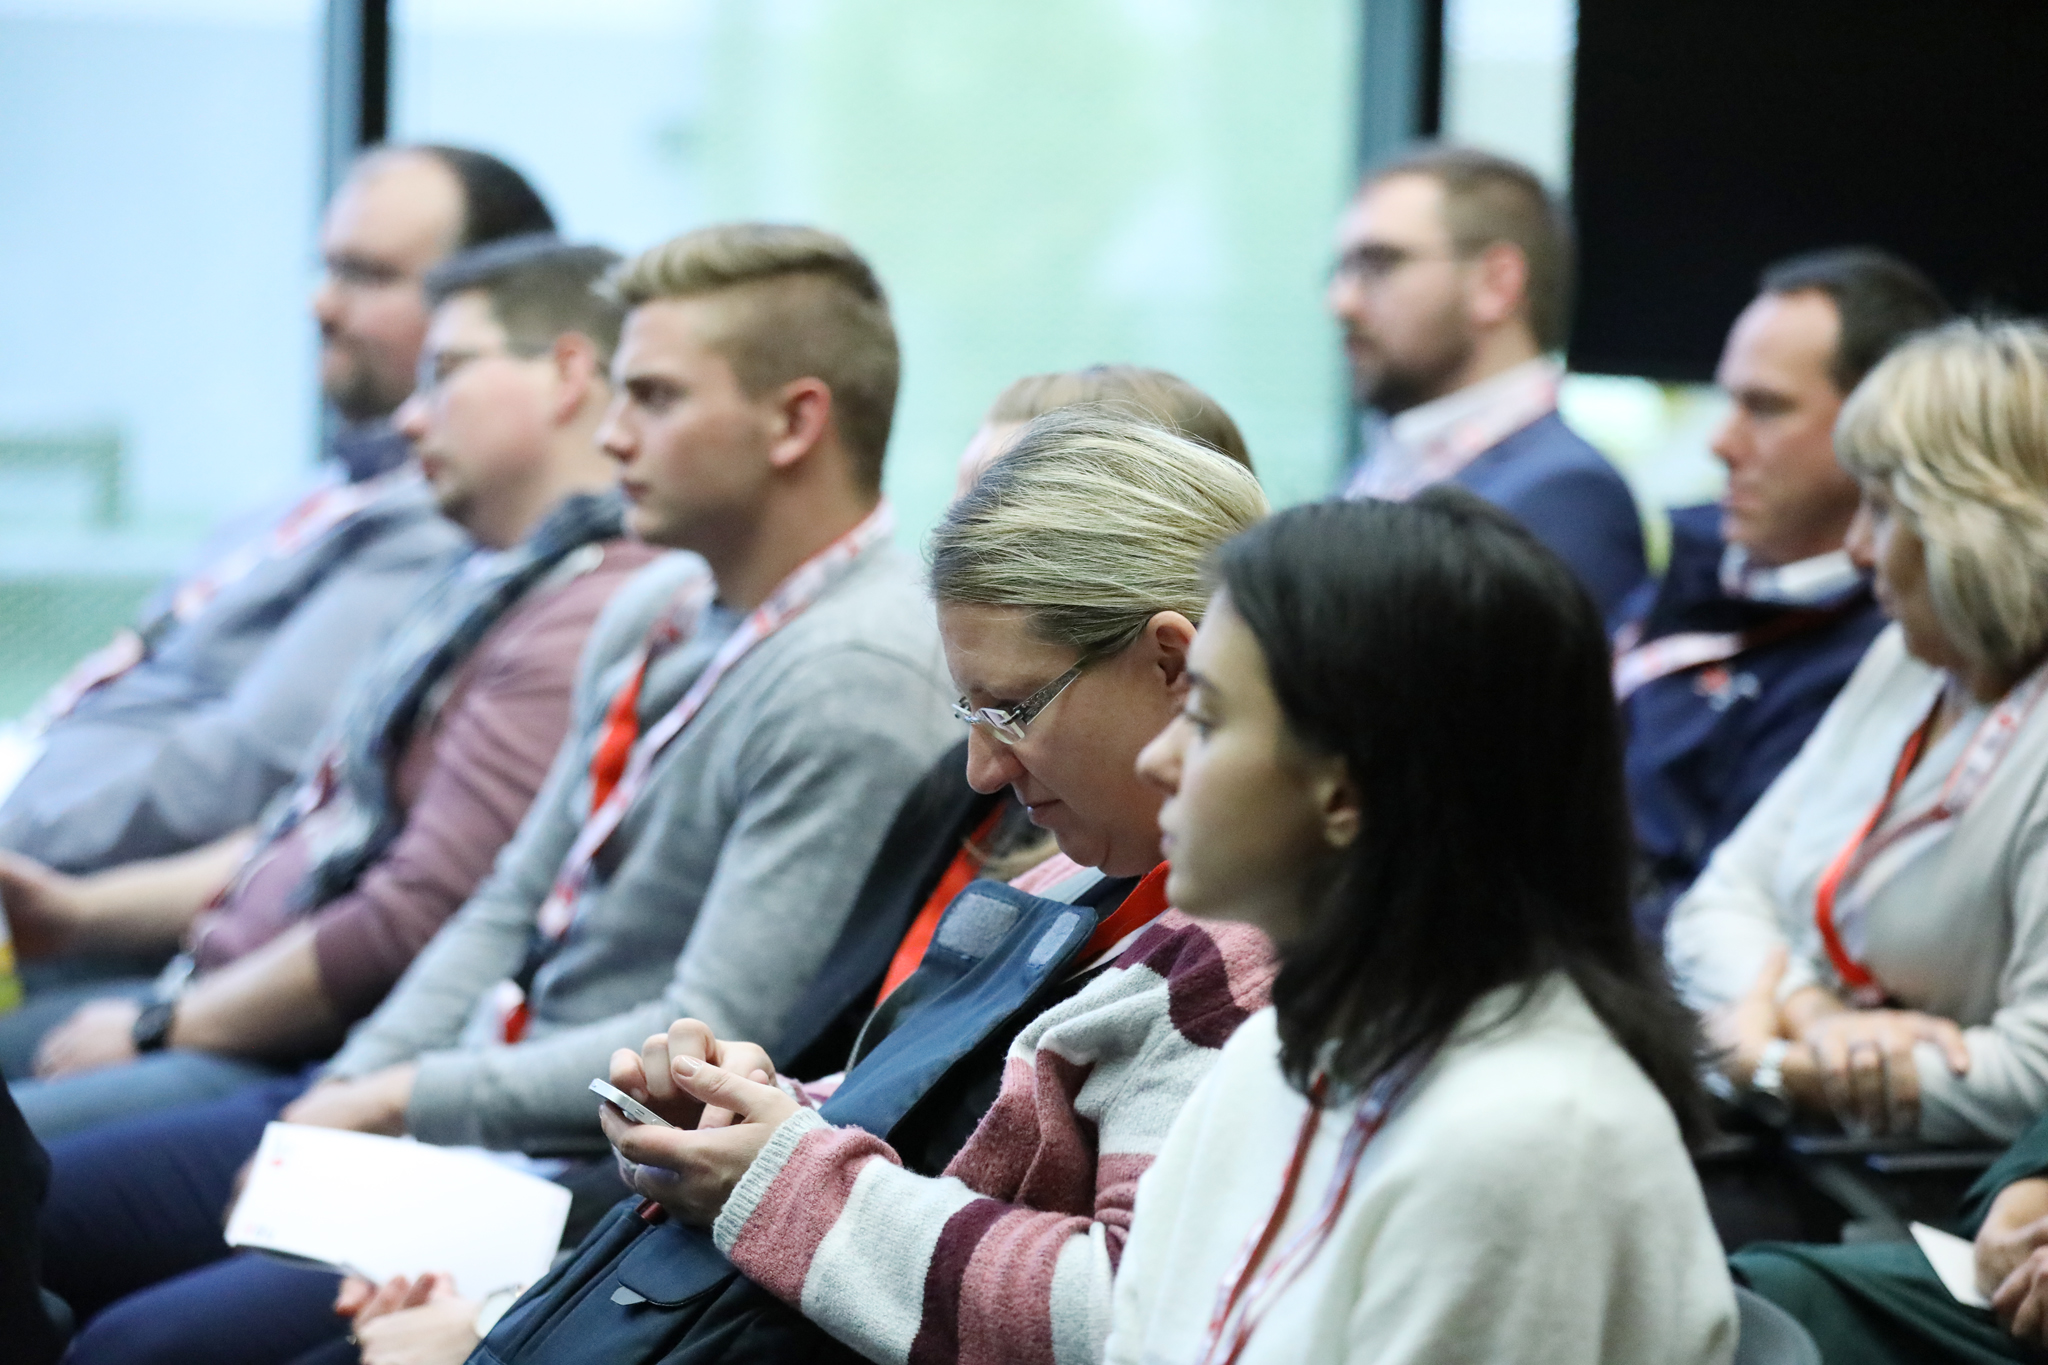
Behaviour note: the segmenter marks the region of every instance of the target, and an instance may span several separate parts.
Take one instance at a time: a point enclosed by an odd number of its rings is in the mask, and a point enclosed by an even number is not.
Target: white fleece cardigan
[[[1242,1365],[1417,1365],[1449,1361],[1538,1362],[1578,1365],[1727,1365],[1737,1336],[1730,1275],[1676,1125],[1663,1099],[1566,981],[1558,978],[1503,1028],[1453,1040],[1369,1146],[1333,1234],[1252,1335]],[[1143,1178],[1116,1288],[1109,1365],[1196,1361],[1221,1281],[1273,1209],[1307,1104],[1281,1077],[1274,1014],[1269,1007],[1242,1026],[1172,1128],[1159,1158]],[[1352,1111],[1332,1103],[1318,1129],[1279,1247],[1316,1216]],[[1474,1006],[1472,1020],[1491,1017],[1507,997],[1499,992]]]

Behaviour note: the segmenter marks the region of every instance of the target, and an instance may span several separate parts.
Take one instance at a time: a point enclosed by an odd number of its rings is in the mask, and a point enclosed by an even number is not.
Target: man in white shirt
[[[1671,557],[1663,580],[1636,593],[1622,611],[1615,684],[1631,729],[1627,758],[1632,806],[1644,860],[1637,902],[1638,927],[1656,938],[1672,903],[1798,750],[1885,621],[1842,546],[1859,498],[1856,484],[1836,462],[1831,432],[1844,399],[1880,358],[1907,333],[1940,322],[1947,311],[1937,291],[1909,264],[1871,248],[1848,248],[1809,253],[1774,264],[1731,330],[1716,377],[1732,404],[1711,445],[1729,473],[1721,502],[1671,511]]]
[[[1457,482],[1513,514],[1569,565],[1609,616],[1646,574],[1639,516],[1626,483],[1597,451],[1563,423],[1556,410],[1561,367],[1549,355],[1565,345],[1571,293],[1571,233],[1562,213],[1533,173],[1515,162],[1471,149],[1425,145],[1372,172],[1342,218],[1327,306],[1342,326],[1358,402],[1371,409],[1364,457],[1344,487],[1344,496],[1404,499],[1434,483]]]

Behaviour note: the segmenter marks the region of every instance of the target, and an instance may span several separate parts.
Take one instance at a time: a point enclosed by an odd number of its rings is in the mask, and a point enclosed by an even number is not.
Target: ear
[[[1323,838],[1332,849],[1348,848],[1357,838],[1362,827],[1362,810],[1359,792],[1344,760],[1334,754],[1316,757],[1311,779],[1311,790],[1319,813]]]
[[[833,428],[834,415],[831,390],[823,380],[808,376],[781,386],[768,402],[770,433],[769,459],[772,467],[779,470],[793,469],[824,441]]]
[[[1528,272],[1527,259],[1520,248],[1510,243],[1496,242],[1483,250],[1473,260],[1468,277],[1468,310],[1473,323],[1485,327],[1498,326],[1527,311]]]
[[[1184,614],[1169,610],[1155,613],[1148,621],[1141,639],[1148,645],[1153,656],[1151,664],[1158,669],[1169,693],[1177,697],[1188,687],[1188,654],[1196,633],[1196,627]]]
[[[589,338],[577,333],[564,333],[556,338],[550,349],[550,358],[555,372],[556,390],[551,416],[556,426],[566,426],[575,419],[594,392],[600,392],[603,379],[595,345]]]

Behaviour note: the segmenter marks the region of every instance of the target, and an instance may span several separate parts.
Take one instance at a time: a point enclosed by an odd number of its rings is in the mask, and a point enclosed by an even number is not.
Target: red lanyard
[[[1872,832],[1886,817],[1927,744],[1943,705],[1940,693],[1925,718],[1910,735],[1897,760],[1882,798],[1823,874],[1815,895],[1815,922],[1824,947],[1843,983],[1856,993],[1869,994],[1878,990],[1875,979],[1866,966],[1850,956],[1843,944],[1836,924],[1835,907],[1839,890],[1852,863],[1857,862]]]
[[[592,759],[593,804],[536,919],[543,936],[559,941],[573,925],[581,891],[597,854],[614,834],[647,781],[655,760],[698,715],[720,682],[751,650],[798,616],[850,570],[857,557],[890,534],[894,521],[887,504],[879,504],[864,520],[795,568],[724,642],[682,697],[650,729],[640,733],[635,709],[622,707],[617,697],[608,709],[606,726]],[[675,618],[687,615],[693,622],[712,598],[713,586],[706,576],[682,588],[680,610],[663,621],[643,644],[624,688],[637,705],[639,688],[655,652],[676,635]]]
[[[1269,1312],[1331,1237],[1355,1180],[1363,1154],[1429,1061],[1425,1055],[1398,1066],[1381,1077],[1361,1100],[1342,1145],[1331,1181],[1315,1218],[1261,1269],[1290,1213],[1306,1161],[1318,1131],[1327,1087],[1327,1075],[1318,1075],[1311,1087],[1308,1107],[1274,1207],[1261,1229],[1250,1239],[1218,1290],[1199,1365],[1234,1365]]]
[[[1170,870],[1170,864],[1161,861],[1127,895],[1116,911],[1100,922],[1072,962],[1084,968],[1132,933],[1150,923],[1168,909],[1165,887]]]
[[[918,968],[944,911],[975,877],[982,860],[973,847],[991,834],[1002,812],[1000,807],[987,818],[961,849],[902,941],[889,967],[876,1002],[877,1006]],[[1140,927],[1144,927],[1168,908],[1164,890],[1170,865],[1161,863],[1131,890],[1116,911],[1100,922],[1073,961],[1084,968]]]
[[[944,912],[955,898],[977,877],[984,861],[981,848],[992,835],[1004,812],[1004,807],[999,804],[984,818],[963,843],[901,941],[891,961],[875,1002],[878,1006],[917,969]]]
[[[1883,990],[1866,965],[1852,958],[1842,938],[1838,900],[1843,889],[1857,885],[1882,853],[1911,837],[1957,820],[1986,786],[2048,685],[2048,666],[2042,667],[2013,687],[1980,722],[1932,805],[1878,835],[1911,771],[1928,744],[1943,701],[1938,694],[1925,719],[1905,743],[1881,801],[1827,868],[1816,890],[1814,918],[1824,948],[1842,983],[1865,1005],[1882,1003]],[[1866,904],[1872,891],[1866,885],[1863,898]],[[1893,875],[1904,861],[1894,860]]]

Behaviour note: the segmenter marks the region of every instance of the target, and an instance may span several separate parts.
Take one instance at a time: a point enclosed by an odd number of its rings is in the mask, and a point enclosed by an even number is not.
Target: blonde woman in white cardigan
[[[1141,1185],[1116,1285],[1107,1359],[1114,1365],[1568,1361],[1578,1365],[1726,1365],[1736,1338],[1732,1286],[1674,1115],[1694,1115],[1694,1026],[1630,928],[1620,750],[1598,612],[1566,567],[1503,513],[1461,490],[1434,489],[1406,504],[1366,502],[1293,508],[1237,538],[1221,553],[1219,590],[1190,653],[1185,711],[1142,755],[1139,769],[1170,794],[1160,813],[1172,901],[1194,917],[1252,922],[1277,939],[1283,960],[1270,1008],[1250,1016],[1181,1112]]]
[[[2009,1141],[2048,1108],[2048,704],[2048,330],[2032,324],[1958,322],[1908,341],[1878,366],[1849,398],[1836,428],[1837,455],[1865,492],[1848,544],[1892,619],[1801,752],[1718,852],[1673,913],[1666,953],[1687,999],[1710,1014],[1730,1080],[1810,1118],[1836,1117],[1850,1130],[1914,1135],[1935,1142]]]

